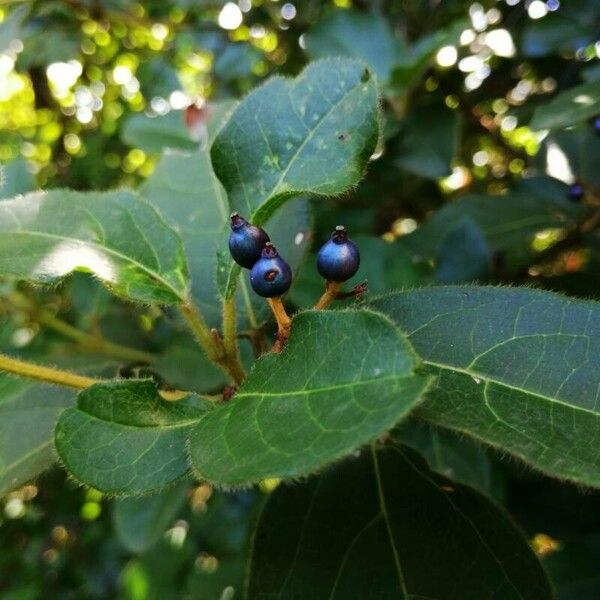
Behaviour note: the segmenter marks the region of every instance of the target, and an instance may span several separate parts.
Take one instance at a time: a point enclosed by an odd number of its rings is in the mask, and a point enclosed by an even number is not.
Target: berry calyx
[[[317,268],[322,277],[329,281],[343,282],[351,278],[358,270],[360,263],[360,256],[358,248],[354,242],[350,240],[344,227],[340,225],[336,227],[331,236],[331,239],[322,246],[317,255]]]
[[[262,297],[271,298],[283,295],[290,287],[292,280],[292,270],[286,261],[280,257],[274,246],[268,241],[262,250],[261,255],[252,268],[250,274],[250,280],[253,290]]]
[[[236,212],[232,212],[231,217],[231,232],[229,240],[229,249],[232,257],[236,263],[245,268],[250,269],[260,257],[262,249],[270,239],[266,232],[261,228],[251,224]]]
[[[578,202],[582,200],[584,196],[585,192],[584,188],[582,184],[578,182],[576,182],[569,187],[568,192],[568,199],[574,202]]]

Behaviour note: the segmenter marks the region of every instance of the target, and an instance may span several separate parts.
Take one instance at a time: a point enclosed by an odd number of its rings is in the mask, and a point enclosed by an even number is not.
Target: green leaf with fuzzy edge
[[[231,207],[261,225],[286,199],[304,192],[325,195],[340,194],[361,180],[367,162],[377,144],[379,124],[378,91],[373,75],[359,62],[347,59],[320,60],[310,64],[294,81],[275,76],[252,92],[238,105],[212,145],[211,154],[214,170],[226,189]]]
[[[435,379],[418,411],[418,415],[437,424],[464,432],[513,454],[547,474],[592,486],[600,486],[600,313],[600,303],[572,299],[552,293],[529,289],[457,286],[433,288],[394,293],[370,302],[370,306],[390,316],[407,335]]]
[[[9,492],[37,476],[50,467],[56,459],[53,443],[53,432],[60,413],[74,404],[74,394],[71,390],[43,384],[32,384],[0,373],[0,495]]]
[[[71,408],[62,413],[55,430],[55,445],[63,465],[74,478],[103,492],[118,495],[131,495],[148,493],[162,488],[179,480],[189,472],[186,444],[190,428],[199,421],[211,405],[193,395],[173,403],[161,398],[152,380],[126,380],[96,384],[79,393],[76,408]]]
[[[249,568],[246,598],[256,600],[277,598],[323,600],[401,599],[408,600],[549,600],[553,597],[545,572],[526,541],[506,514],[483,495],[468,486],[457,484],[431,471],[421,456],[405,447],[393,446],[361,454],[301,484],[281,485],[268,497],[257,525]]]
[[[47,192],[36,192],[11,200],[0,202],[0,275],[8,275],[38,283],[54,283],[74,271],[91,272],[116,294],[125,298],[145,303],[178,303],[187,297],[187,267],[182,243],[178,235],[164,222],[156,211],[132,191],[95,192],[85,193],[66,190],[54,190]]]
[[[428,383],[427,377],[417,373],[419,360],[404,337],[386,317],[369,311],[306,311],[294,318],[289,343],[281,354],[267,354],[259,360],[233,399],[206,414],[190,434],[190,451],[193,468],[199,477],[224,486],[245,485],[267,477],[296,477],[308,474],[349,453],[392,427],[417,403]]]

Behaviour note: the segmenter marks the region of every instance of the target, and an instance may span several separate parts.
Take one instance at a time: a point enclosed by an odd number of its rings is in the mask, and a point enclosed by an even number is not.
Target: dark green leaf
[[[231,401],[216,408],[205,416],[192,432],[190,450],[194,469],[201,478],[223,485],[243,485],[268,477],[295,477],[307,474],[345,455],[390,428],[416,404],[427,384],[427,378],[414,373],[419,364],[410,346],[388,320],[369,311],[313,312],[300,313],[293,321],[291,337],[283,354],[267,354],[258,361],[245,382]]]
[[[584,207],[567,201],[566,194],[560,198],[549,195],[544,191],[543,195],[539,195],[539,187],[536,194],[529,190],[525,193],[515,191],[501,196],[481,195],[468,195],[457,201],[448,203],[429,220],[410,235],[402,237],[397,243],[422,260],[437,258],[442,242],[465,216],[475,222],[481,231],[491,252],[503,252],[507,267],[516,270],[528,266],[535,254],[531,244],[536,233],[549,228],[570,228],[586,213]]]
[[[52,438],[55,424],[61,412],[73,404],[74,396],[73,391],[48,385],[32,384],[14,379],[4,374],[0,374],[0,495],[8,492],[40,474],[51,466],[56,459]]]
[[[460,436],[449,430],[440,428],[419,420],[408,418],[392,431],[393,438],[413,448],[425,457],[431,469],[436,472],[455,481],[461,482],[477,488],[485,492],[490,493],[492,487],[490,462],[486,452],[482,446],[466,436]]]
[[[394,162],[401,168],[421,176],[434,179],[451,175],[451,164],[457,151],[459,140],[459,120],[457,112],[441,107],[420,107],[411,112],[403,132],[400,153]]]
[[[203,416],[209,405],[192,396],[176,402],[165,401],[159,395],[153,382],[145,380],[127,380],[97,384],[81,392],[78,396],[77,408],[70,408],[61,415],[55,431],[55,445],[64,466],[76,479],[104,492],[122,495],[134,495],[157,490],[184,477],[189,469],[186,448],[186,441],[190,428]]]
[[[189,484],[186,480],[164,490],[155,495],[137,498],[119,498],[114,501],[113,518],[116,534],[120,542],[131,552],[140,553],[149,549],[156,544],[184,505]]]
[[[253,600],[265,600],[269,598],[349,600],[371,598],[396,598],[408,600],[479,600],[495,598],[506,600],[550,600],[552,594],[544,572],[525,540],[506,515],[485,497],[469,487],[454,483],[430,471],[420,456],[406,448],[396,446],[370,453],[365,451],[360,458],[349,460],[302,485],[280,486],[270,497],[262,513],[254,539],[247,594]]]
[[[11,275],[21,279],[42,283],[53,283],[76,270],[90,272],[100,279],[115,293],[126,298],[142,302],[169,303],[179,302],[187,296],[187,267],[181,241],[175,232],[164,223],[156,211],[133,192],[124,191],[84,193],[64,190],[53,190],[48,192],[31,193],[21,198],[0,202],[0,275]]]
[[[592,81],[569,89],[561,93],[548,103],[536,109],[530,127],[535,130],[546,129],[562,129],[576,124],[600,113],[600,81]]]
[[[477,224],[470,217],[465,217],[455,225],[441,243],[436,266],[435,277],[440,283],[464,283],[486,278],[489,274],[491,266],[491,254],[486,242]]]
[[[419,415],[438,424],[464,432],[513,454],[550,475],[569,479],[593,486],[600,486],[600,457],[595,442],[600,436],[600,416],[598,402],[600,391],[600,309],[599,303],[579,301],[546,292],[527,289],[460,287],[441,287],[393,294],[373,301],[370,305],[390,316],[408,335],[416,350],[437,378],[418,411]]]
[[[294,81],[276,77],[271,79],[251,93],[240,103],[216,138],[210,152],[215,172],[225,187],[232,208],[261,225],[288,198],[303,192],[310,192],[325,195],[341,193],[351,187],[362,177],[367,161],[375,149],[378,135],[378,94],[374,79],[360,62],[339,59],[318,61],[309,65]]]
[[[314,25],[307,36],[307,53],[314,59],[337,57],[348,57],[358,59],[367,63],[374,71],[383,84],[389,80],[390,71],[401,55],[406,52],[406,46],[394,33],[386,20],[379,15],[355,10],[337,10],[329,17],[319,21]]]

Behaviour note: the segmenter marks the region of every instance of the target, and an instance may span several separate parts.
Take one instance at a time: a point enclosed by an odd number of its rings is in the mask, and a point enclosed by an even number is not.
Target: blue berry
[[[237,212],[231,213],[231,227],[232,231],[229,240],[229,247],[231,255],[237,264],[245,268],[250,269],[260,257],[263,248],[270,238],[262,228],[253,225],[243,218],[239,216]]]
[[[600,116],[598,116],[593,119],[593,125],[594,131],[598,134],[600,134]]]
[[[358,270],[360,263],[360,256],[359,251],[355,243],[348,238],[346,230],[343,226],[337,226],[329,241],[322,246],[317,255],[317,268],[322,277],[329,281],[343,282],[351,278]]]
[[[263,297],[275,297],[283,295],[290,287],[292,280],[292,270],[285,260],[282,259],[273,245],[267,241],[262,251],[261,256],[256,262],[252,268],[250,274],[250,280],[253,290],[259,295]]]
[[[585,191],[583,185],[580,183],[574,183],[569,187],[568,192],[568,197],[571,201],[575,202],[579,202],[584,196]]]

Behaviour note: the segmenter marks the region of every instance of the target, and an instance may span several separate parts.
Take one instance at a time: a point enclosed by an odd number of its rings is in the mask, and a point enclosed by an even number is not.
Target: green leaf
[[[504,600],[550,600],[552,595],[545,573],[528,545],[506,514],[484,496],[467,486],[456,484],[430,471],[421,457],[407,448],[396,446],[374,452],[363,452],[360,458],[347,461],[302,485],[281,485],[270,496],[262,512],[254,538],[246,598],[265,600],[269,598],[349,600],[369,598],[399,598],[409,600],[477,600],[496,598]]]
[[[328,195],[341,193],[357,183],[362,176],[367,161],[374,151],[378,136],[378,92],[374,79],[361,63],[351,60],[320,60],[310,65],[294,80],[274,77],[248,95],[237,107],[213,143],[211,155],[215,172],[225,187],[232,208],[262,225],[280,204],[292,196],[305,192]]]
[[[42,473],[52,465],[56,458],[53,445],[53,433],[55,424],[61,412],[73,404],[73,392],[64,388],[38,384],[32,384],[14,379],[4,374],[0,374],[0,494],[4,494],[16,488]]]
[[[193,396],[174,402],[165,401],[159,395],[153,382],[146,380],[126,380],[96,384],[78,394],[77,408],[69,408],[61,415],[55,431],[55,444],[63,465],[75,479],[107,493],[122,495],[141,494],[157,490],[184,477],[189,471],[185,442],[190,429],[203,415],[210,405]]]
[[[116,534],[120,542],[131,552],[140,553],[149,549],[157,543],[167,528],[176,517],[184,505],[189,485],[189,481],[183,481],[172,487],[166,489],[155,495],[137,498],[119,498],[114,501],[113,514],[113,520]]]
[[[8,198],[31,191],[35,188],[34,178],[28,169],[26,161],[22,159],[15,159],[6,164],[0,165],[0,199]]]
[[[230,210],[224,189],[214,174],[207,149],[190,154],[172,151],[164,152],[154,172],[141,189],[141,194],[155,206],[172,226],[177,229],[183,240],[190,270],[192,296],[199,307],[210,326],[220,326],[221,312],[217,286],[218,280],[223,274],[219,269],[231,272],[231,262],[228,258],[219,260],[219,253],[228,253],[227,241],[230,233],[229,220]],[[276,213],[268,224],[272,240],[293,269],[297,268],[308,246],[309,215],[306,200],[299,200],[289,204]],[[267,316],[269,310],[264,300],[251,293],[245,274],[241,280],[240,313],[245,314],[244,325],[248,322],[254,325]]]
[[[536,109],[530,126],[533,130],[548,129],[561,129],[574,125],[579,122],[595,116],[600,112],[600,81],[592,81],[569,89],[561,93],[548,103]]]
[[[427,378],[415,373],[419,362],[404,337],[383,317],[369,311],[325,312],[310,311],[299,314],[293,321],[290,341],[282,354],[267,354],[260,359],[234,398],[207,414],[192,432],[190,450],[193,467],[199,477],[223,485],[243,485],[268,477],[295,477],[307,474],[341,457],[389,429],[416,404],[427,384]]]
[[[335,57],[346,57],[358,59],[367,63],[374,71],[380,80],[384,83],[389,79],[391,69],[398,60],[400,55],[406,52],[406,47],[402,40],[395,36],[387,21],[379,15],[355,10],[337,10],[330,16],[317,22],[308,33],[306,41],[307,52],[311,58],[315,59]]]
[[[442,107],[432,106],[418,108],[411,112],[409,117],[406,121],[404,130],[401,139],[401,147],[399,156],[395,160],[395,164],[406,170],[421,176],[434,179],[448,176],[452,173],[451,164],[458,150],[459,138],[459,120],[457,112]]]
[[[470,217],[464,217],[450,231],[440,246],[435,274],[436,279],[442,283],[464,283],[486,278],[489,274],[491,267],[492,256],[485,240],[477,224]]]
[[[531,190],[514,191],[501,196],[469,194],[454,202],[448,203],[428,221],[411,234],[401,238],[397,243],[422,260],[437,258],[444,240],[463,219],[469,218],[479,227],[491,252],[503,252],[507,268],[517,270],[529,265],[535,253],[531,243],[535,235],[540,231],[551,228],[570,228],[585,214],[585,207],[568,201],[565,194],[561,197],[555,197],[548,194],[539,195],[539,188],[536,194]]]
[[[420,416],[437,424],[461,431],[509,452],[549,475],[569,479],[593,486],[600,486],[600,457],[594,441],[600,434],[600,415],[598,401],[600,390],[600,307],[598,303],[574,300],[551,293],[527,289],[460,287],[441,287],[392,294],[373,301],[370,305],[390,316],[407,333],[417,352],[429,367],[428,372],[437,376],[418,412]]]
[[[123,127],[122,138],[124,142],[150,153],[162,151],[166,147],[192,151],[197,148],[198,144],[192,140],[184,123],[182,111],[172,111],[165,115],[151,117],[144,114],[135,114],[126,121]]]
[[[164,223],[156,211],[133,192],[124,191],[84,193],[66,190],[53,190],[48,192],[38,192],[0,203],[0,275],[9,275],[37,283],[53,283],[76,270],[90,272],[104,282],[114,293],[128,299],[149,303],[178,303],[187,296],[187,269],[181,241],[175,232]]]
[[[452,431],[433,426],[428,423],[409,418],[404,420],[392,433],[393,439],[398,440],[418,451],[427,461],[432,470],[452,480],[469,485],[487,493],[491,492],[492,486],[490,461],[484,448],[470,438],[458,435]]]

